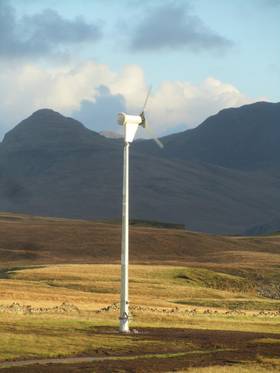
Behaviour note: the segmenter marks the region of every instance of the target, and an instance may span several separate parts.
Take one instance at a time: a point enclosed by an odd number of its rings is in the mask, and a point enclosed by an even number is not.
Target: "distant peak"
[[[230,113],[234,111],[237,112],[239,111],[250,110],[250,111],[258,109],[262,110],[265,108],[269,109],[273,108],[278,109],[280,105],[280,102],[276,102],[262,101],[256,101],[256,102],[245,104],[241,106],[237,107],[233,107],[225,108],[219,111],[219,113]]]
[[[48,116],[57,117],[63,117],[62,113],[61,115],[60,113],[48,108],[42,108],[44,109],[40,109],[32,113],[31,117],[44,117]]]
[[[119,133],[111,131],[102,131],[98,133],[104,137],[112,139],[118,139],[123,138],[123,135]]]
[[[98,142],[103,143],[105,139],[97,133],[88,129],[80,122],[72,118],[67,117],[51,109],[45,108],[36,111],[30,116],[22,121],[5,135],[3,141],[4,144],[12,144],[18,146],[31,148],[38,147],[79,147]]]

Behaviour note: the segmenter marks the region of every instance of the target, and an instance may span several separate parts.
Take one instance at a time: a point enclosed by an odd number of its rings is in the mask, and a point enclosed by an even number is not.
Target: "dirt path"
[[[230,366],[250,363],[261,364],[262,358],[274,360],[274,365],[264,367],[271,371],[279,371],[280,363],[280,335],[273,333],[265,333],[230,331],[190,329],[155,328],[144,328],[140,333],[133,336],[135,340],[135,348],[129,352],[123,352],[123,355],[117,355],[117,351],[107,351],[103,351],[103,356],[90,356],[24,360],[20,361],[8,361],[0,363],[0,371],[4,371],[16,373],[72,373],[81,372],[85,373],[124,372],[168,372],[193,367]],[[177,349],[172,350],[167,348],[160,350],[157,341],[164,339],[167,346],[178,342]],[[100,327],[96,334],[113,334],[116,330],[105,327]],[[148,350],[143,349],[143,345],[137,345],[137,341],[143,339],[153,343],[147,343]],[[185,346],[194,345],[194,350],[182,348],[182,341]],[[154,346],[151,351],[150,345]]]
[[[211,354],[223,351],[235,351],[232,349],[214,349],[209,351],[197,350],[184,352],[170,353],[156,353],[150,354],[132,355],[118,356],[88,357],[73,357],[57,358],[39,359],[35,359],[16,361],[9,361],[0,363],[0,369],[7,368],[28,366],[37,365],[62,364],[72,364],[87,363],[104,361],[125,360],[147,359],[164,358],[170,358],[181,357],[187,355],[207,354]]]

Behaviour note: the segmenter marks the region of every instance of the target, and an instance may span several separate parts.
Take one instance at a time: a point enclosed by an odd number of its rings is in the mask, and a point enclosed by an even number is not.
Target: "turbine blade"
[[[144,103],[143,107],[142,112],[143,113],[146,107],[152,88],[152,85],[150,85],[149,89],[148,89],[146,97]]]
[[[152,131],[151,129],[148,125],[147,127],[147,122],[146,120],[146,125],[145,129],[149,132],[152,138],[157,144],[160,148],[164,148],[164,146],[160,140],[158,139],[154,133],[153,129]]]

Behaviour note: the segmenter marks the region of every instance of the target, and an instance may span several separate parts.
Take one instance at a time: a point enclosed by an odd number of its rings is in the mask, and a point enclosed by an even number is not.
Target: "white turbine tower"
[[[147,129],[147,123],[144,112],[151,89],[150,89],[145,100],[142,112],[138,115],[130,115],[123,113],[118,113],[118,123],[124,127],[124,144],[123,167],[123,191],[122,214],[122,236],[121,259],[121,284],[120,307],[120,332],[125,333],[129,333],[129,312],[128,289],[128,279],[129,249],[129,146],[133,141],[139,125]],[[162,149],[163,145],[154,135],[153,138]]]

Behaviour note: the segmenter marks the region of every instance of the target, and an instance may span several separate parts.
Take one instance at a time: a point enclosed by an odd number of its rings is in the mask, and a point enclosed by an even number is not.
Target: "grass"
[[[0,360],[5,360],[56,357],[69,356],[74,355],[78,356],[86,354],[91,356],[99,353],[120,354],[126,354],[130,351],[152,353],[155,349],[162,352],[166,350],[170,353],[176,353],[177,349],[192,351],[196,346],[188,341],[171,341],[167,347],[162,339],[141,338],[136,339],[131,335],[124,336],[117,333],[118,326],[116,320],[108,320],[101,317],[95,320],[91,320],[81,317],[78,319],[70,316],[46,315],[9,315],[10,314],[1,314],[0,329]],[[99,332],[99,327],[105,328],[109,331],[105,333]]]
[[[271,338],[258,338],[260,339],[253,340],[252,343],[263,344],[280,344],[280,340],[279,339]]]
[[[92,222],[86,221],[36,217],[16,214],[0,213],[0,249],[2,265],[8,267],[39,264],[64,263],[114,263],[119,260],[121,240],[121,225],[102,222]],[[131,258],[134,263],[155,263],[191,266],[220,269],[225,268],[238,271],[243,268],[272,268],[280,265],[280,235],[252,237],[217,236],[185,231],[179,229],[136,226],[131,226]]]
[[[54,317],[26,316],[11,315],[13,316],[1,316],[0,360],[12,359],[42,357],[56,357],[70,355],[75,355],[87,352],[92,353],[96,352],[96,349],[108,349],[123,350],[132,344],[131,337],[123,338],[119,335],[96,335],[91,333],[94,323],[84,320],[67,319],[62,317],[58,318]]]
[[[189,267],[131,265],[130,270],[130,287],[131,301],[135,304],[166,307],[178,305],[187,305],[191,306],[225,308],[233,310],[280,310],[280,300],[273,300],[258,296],[254,290],[255,282],[244,277],[207,269]],[[8,278],[0,282],[0,292],[2,287],[7,291],[6,300],[10,295],[10,300],[19,299],[26,301],[30,300],[33,305],[36,298],[35,304],[54,304],[59,300],[73,302],[83,309],[95,309],[104,305],[119,301],[119,278],[120,274],[118,265],[71,265],[54,265],[35,268],[19,269],[8,272]]]
[[[96,313],[98,309],[119,301],[119,265],[95,265],[65,264],[11,269],[0,281],[1,304],[9,304],[15,301],[35,307],[50,307],[58,305],[64,301],[75,304],[81,311],[80,315],[70,314],[17,314],[5,312],[0,313],[0,360],[26,358],[51,357],[102,353],[121,354],[143,351],[148,354],[156,350],[168,353],[186,352],[200,348],[196,344],[187,340],[172,339],[168,344],[161,338],[140,337],[136,340],[133,336],[122,336],[117,334],[119,310]],[[168,328],[171,324],[173,328],[221,331],[232,331],[280,334],[280,315],[258,314],[259,309],[274,310],[279,308],[280,302],[257,297],[250,287],[242,286],[247,280],[242,277],[211,270],[161,265],[157,266],[130,265],[130,296],[133,315],[132,328]],[[253,342],[260,345],[271,343],[277,344],[278,338],[255,338]],[[101,326],[111,331],[106,334],[97,332]],[[254,311],[245,311],[238,314],[229,312],[233,308],[237,311],[250,309]],[[226,348],[221,344],[219,348]]]
[[[191,368],[195,372],[259,372],[279,370],[280,301],[276,290],[280,280],[280,235],[253,237],[216,236],[169,228],[168,229],[136,225],[131,228],[130,301],[132,313],[131,328],[145,330],[144,334],[123,336],[117,334],[119,313],[117,309],[97,313],[101,308],[119,302],[119,264],[121,231],[120,225],[103,222],[89,222],[77,220],[42,218],[4,213],[0,214],[0,249],[2,266],[0,273],[0,360],[5,360],[76,355],[113,356],[123,354],[135,360],[143,353],[150,356],[148,364],[160,353],[162,372],[168,365],[168,361],[181,362],[180,369],[195,361],[201,368]],[[36,309],[43,307],[51,308],[66,302],[77,306],[81,312],[28,314],[9,312],[7,306],[14,302],[31,306]],[[260,296],[262,288],[271,290],[274,299]],[[206,352],[203,358],[189,356],[191,351]],[[236,355],[221,355],[225,350],[237,348]],[[220,350],[218,361],[206,351]],[[246,361],[242,354],[247,348],[251,354]],[[141,366],[145,363],[141,358]]]
[[[254,364],[243,362],[243,363],[225,366],[221,366],[215,365],[209,367],[195,368],[191,368],[186,370],[182,370],[181,372],[204,373],[262,373],[275,372],[279,371],[280,367],[280,366],[277,362],[276,366],[275,364]]]
[[[258,298],[256,297],[248,298],[244,297],[244,299],[228,299],[222,298],[218,299],[208,298],[199,298],[184,300],[175,300],[174,302],[179,304],[186,305],[190,305],[204,307],[208,307],[223,308],[231,310],[240,310],[263,311],[265,310],[270,311],[276,310],[277,312],[280,308],[280,304],[279,300],[274,301],[274,300]]]
[[[223,273],[207,269],[195,268],[187,268],[174,269],[174,278],[179,280],[190,285],[195,286],[211,288],[221,290],[230,290],[236,292],[247,292],[255,289],[254,283],[248,279],[237,275],[232,275],[227,273]]]

